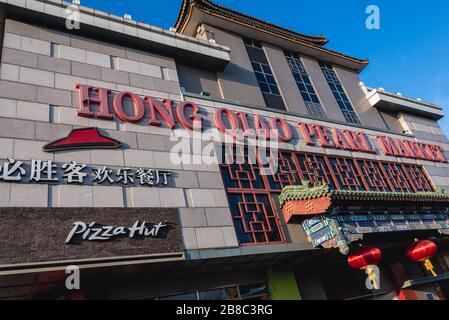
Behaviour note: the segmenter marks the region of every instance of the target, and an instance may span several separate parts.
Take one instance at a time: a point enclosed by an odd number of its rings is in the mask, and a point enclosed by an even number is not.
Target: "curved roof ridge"
[[[289,38],[293,40],[305,42],[320,46],[324,46],[329,40],[322,35],[318,36],[312,36],[297,32],[260,19],[253,17],[247,15],[214,3],[209,0],[183,0],[181,9],[175,24],[175,28],[178,30],[183,29],[188,20],[192,9],[196,6],[200,10],[210,13],[214,13],[223,16],[227,16],[233,19],[254,27]]]
[[[309,200],[326,197],[330,197],[334,199],[347,200],[370,200],[375,201],[379,200],[384,201],[417,201],[424,202],[428,201],[433,202],[442,202],[449,203],[449,194],[444,192],[444,190],[437,190],[433,192],[419,192],[413,193],[409,192],[375,191],[345,190],[331,190],[327,184],[312,185],[310,182],[305,180],[301,185],[288,186],[284,188],[279,198],[281,206],[288,201],[292,201]]]

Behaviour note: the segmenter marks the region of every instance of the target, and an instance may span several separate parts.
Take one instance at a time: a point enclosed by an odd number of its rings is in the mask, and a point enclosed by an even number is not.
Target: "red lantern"
[[[430,260],[430,258],[434,257],[437,253],[438,249],[437,245],[433,242],[429,240],[419,242],[417,239],[414,243],[407,248],[405,253],[407,258],[412,261],[417,262],[423,262],[426,269],[431,272],[434,277],[438,276],[437,275]]]
[[[382,253],[380,249],[373,247],[363,247],[348,257],[348,263],[352,268],[362,270],[366,270],[368,278],[372,284],[374,289],[379,289],[379,282],[376,276],[376,265],[381,261],[382,257]]]
[[[371,265],[377,265],[381,261],[382,257],[382,253],[380,249],[373,247],[363,247],[348,257],[348,263],[352,268],[361,270],[366,268]]]

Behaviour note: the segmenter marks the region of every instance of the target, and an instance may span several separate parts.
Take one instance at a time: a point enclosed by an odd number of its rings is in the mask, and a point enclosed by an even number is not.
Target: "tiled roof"
[[[319,46],[323,46],[329,41],[323,36],[313,36],[307,35],[290,30],[262,20],[235,11],[216,4],[208,0],[183,0],[182,6],[174,27],[180,32],[184,29],[188,22],[192,10],[195,7],[204,12],[233,20],[249,27],[268,32],[294,41],[305,42]]]
[[[301,185],[285,187],[279,198],[281,206],[286,202],[291,201],[316,199],[325,197],[329,197],[333,200],[370,201],[397,201],[428,202],[433,203],[438,202],[449,203],[449,194],[440,191],[429,193],[414,193],[392,192],[374,192],[360,191],[338,190],[330,190],[326,184],[310,187],[308,180]]]

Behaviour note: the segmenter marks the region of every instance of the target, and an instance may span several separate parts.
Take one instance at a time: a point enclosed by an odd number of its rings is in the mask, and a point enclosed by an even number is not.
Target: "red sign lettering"
[[[75,87],[79,93],[79,108],[76,115],[84,117],[112,120],[116,115],[121,121],[134,123],[142,120],[147,112],[149,117],[148,125],[161,126],[163,121],[171,129],[175,127],[177,121],[184,127],[191,130],[202,128],[202,118],[199,107],[193,102],[178,102],[175,108],[176,120],[173,111],[175,102],[166,98],[161,102],[154,97],[146,96],[142,98],[138,95],[127,91],[115,93],[113,100],[113,114],[109,108],[108,95],[112,90],[79,84]],[[275,116],[269,120],[258,114],[251,120],[246,112],[234,112],[225,108],[215,110],[214,119],[216,128],[223,133],[230,133],[235,137],[237,129],[242,129],[244,135],[249,135],[251,131],[258,137],[263,137],[268,140],[272,133],[280,142],[290,142],[293,138],[292,128],[286,120]],[[365,133],[326,127],[315,124],[298,123],[299,130],[305,140],[306,145],[311,146],[319,145],[319,147],[369,153],[376,153]],[[377,136],[376,139],[385,155],[438,162],[448,162],[445,156],[444,151],[440,146],[421,143],[382,136]],[[131,102],[131,108],[125,108],[124,103],[125,99]],[[91,105],[99,106],[93,109]]]
[[[397,157],[401,157],[424,160],[428,161],[441,162],[447,162],[443,149],[439,146],[410,141],[387,137],[381,136],[377,136],[376,138],[385,155]]]
[[[141,121],[144,117],[147,109],[149,110],[149,125],[160,126],[162,123],[158,116],[164,121],[169,128],[174,128],[175,122],[172,108],[175,103],[171,100],[164,99],[161,104],[156,98],[146,96],[143,98],[131,92],[119,92],[114,95],[113,102],[113,108],[114,114],[109,111],[108,93],[112,90],[79,84],[75,87],[79,91],[80,103],[79,110],[77,110],[77,115],[83,117],[95,118],[112,120],[116,114],[121,121],[133,123]],[[202,129],[202,119],[199,108],[196,104],[189,102],[180,102],[176,107],[176,114],[178,122],[187,129],[193,130],[194,127]],[[124,99],[129,99],[132,106],[132,114],[128,114],[125,110],[124,105]],[[99,105],[98,112],[91,109],[92,104]]]
[[[299,123],[299,128],[305,140],[305,143],[310,146],[315,146],[317,141],[318,141],[320,147],[368,153],[376,153],[375,149],[370,144],[365,134],[359,132],[355,132],[347,130],[341,130],[337,128],[332,128],[332,129],[318,125]]]
[[[79,93],[80,104],[80,108],[77,112],[78,116],[91,118],[95,117],[101,119],[112,120],[115,116],[109,112],[108,101],[108,97],[109,89],[90,87],[92,86],[78,84],[76,87]],[[95,104],[99,105],[99,112],[93,112],[90,108],[91,104]],[[91,97],[90,92],[95,93],[96,97]]]
[[[161,104],[158,100],[152,97],[147,96],[143,98],[148,105],[150,112],[150,116],[148,124],[155,126],[161,126],[161,121],[156,118],[156,112],[163,119],[169,128],[174,128],[175,124],[175,121],[172,109],[174,103],[172,100],[164,99]]]

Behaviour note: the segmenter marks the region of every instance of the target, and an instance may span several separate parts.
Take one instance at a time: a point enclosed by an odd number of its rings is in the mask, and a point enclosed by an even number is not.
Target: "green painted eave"
[[[435,192],[403,193],[405,192],[373,192],[361,191],[339,190],[330,190],[329,186],[325,184],[314,186],[310,186],[310,183],[306,181],[302,185],[285,187],[279,198],[281,206],[286,202],[291,201],[295,201],[316,199],[326,197],[330,197],[334,200],[352,200],[375,201],[414,201],[449,202],[449,194],[443,192],[445,190],[439,190]]]

